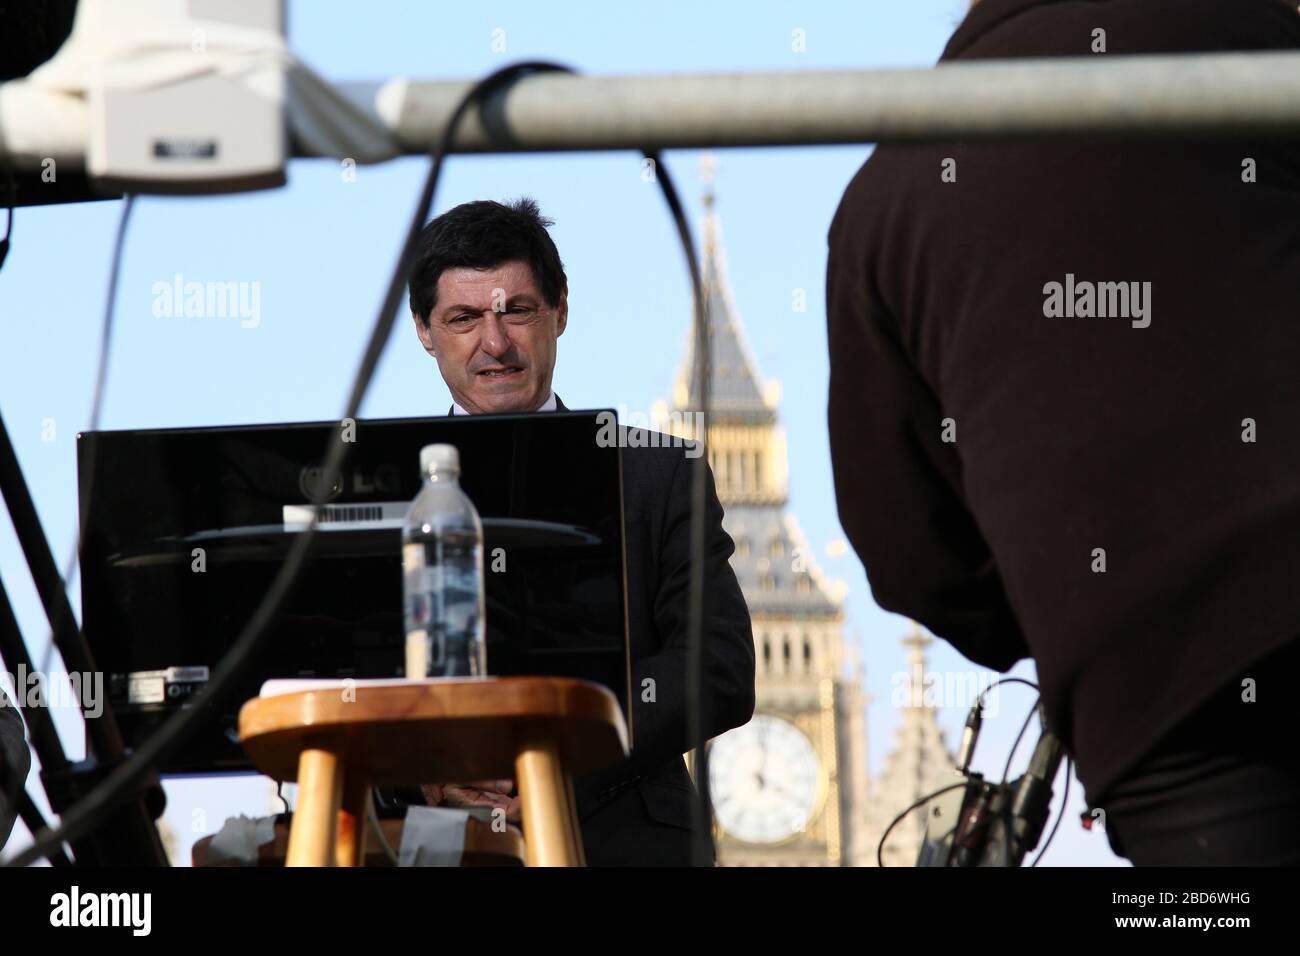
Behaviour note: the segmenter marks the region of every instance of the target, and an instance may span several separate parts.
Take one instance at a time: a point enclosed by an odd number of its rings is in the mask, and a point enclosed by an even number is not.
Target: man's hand
[[[476,781],[468,784],[422,784],[421,789],[427,802],[431,805],[462,807],[483,806],[504,809],[508,822],[521,823],[521,806],[519,797],[512,794],[515,785],[511,779]]]

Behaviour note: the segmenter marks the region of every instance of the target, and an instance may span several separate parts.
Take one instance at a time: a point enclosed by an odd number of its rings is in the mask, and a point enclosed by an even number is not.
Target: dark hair
[[[547,230],[553,221],[542,216],[535,200],[525,197],[508,205],[494,201],[475,201],[459,205],[426,223],[416,244],[416,257],[409,276],[409,294],[411,312],[427,325],[436,302],[438,282],[442,273],[449,268],[491,268],[510,261],[521,260],[528,263],[542,295],[549,306],[556,307],[568,282],[558,251]]]

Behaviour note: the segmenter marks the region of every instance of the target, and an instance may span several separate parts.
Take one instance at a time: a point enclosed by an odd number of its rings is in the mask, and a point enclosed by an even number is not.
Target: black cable
[[[56,850],[63,842],[75,840],[101,823],[101,817],[111,811],[145,773],[176,750],[199,724],[238,687],[238,681],[281,609],[304,566],[306,554],[316,534],[321,509],[314,509],[311,520],[298,536],[262,600],[202,690],[196,694],[189,709],[176,711],[133,753],[67,813],[56,830],[37,834],[34,844],[5,865],[25,866]],[[404,243],[347,401],[344,419],[355,419],[396,319],[398,306],[414,256],[415,245],[431,208],[442,165],[456,131],[469,108],[506,81],[524,72],[568,69],[554,64],[527,62],[504,67],[475,84],[461,99],[433,147],[431,165]],[[325,487],[330,487],[340,474],[352,445],[342,440],[341,429],[332,435],[322,468]]]
[[[1039,701],[1036,701],[1024,721],[1019,732],[1016,737],[1010,752],[1008,756],[1001,781],[1001,785],[1005,786],[1008,780],[1010,770],[1016,751],[1034,716],[1039,713],[1040,706]]]
[[[1003,837],[1003,866],[1011,867],[1011,843],[1014,831],[1009,799],[1000,816],[1004,830]],[[1005,789],[1012,761],[1015,753],[1032,717],[1038,710],[1040,694],[1020,730],[1009,753],[999,789]],[[1011,676],[997,679],[982,691],[977,698],[977,706],[982,714],[984,697],[991,690],[1003,684],[1020,684],[1032,688],[1037,692],[1041,690],[1036,683],[1024,678]]]
[[[952,790],[968,786],[968,781],[963,781],[951,784],[924,796],[919,799],[896,816],[886,828],[880,839],[877,848],[877,859],[879,867],[884,868],[885,864],[883,858],[883,848],[890,833],[908,814],[937,797]]]
[[[704,609],[707,582],[705,554],[706,544],[707,452],[705,443],[708,425],[711,347],[707,298],[704,293],[702,275],[689,227],[675,188],[658,152],[648,150],[643,154],[654,163],[656,177],[672,214],[686,257],[692,285],[695,343],[693,351],[701,427],[696,439],[701,450],[701,464],[691,474],[690,572],[688,582],[686,680],[686,718],[688,745],[693,753],[697,797],[692,803],[692,857],[695,866],[710,866],[714,863],[709,839],[712,817],[707,749],[704,738],[704,698],[702,676]]]
[[[4,237],[0,239],[0,268],[2,268],[11,246],[11,242],[13,234],[14,210],[17,203],[17,183],[12,169],[6,166],[5,170],[8,184],[8,200],[6,206],[6,228]]]
[[[134,194],[127,194],[115,235],[111,259],[109,281],[101,327],[100,347],[95,386],[92,395],[89,432],[97,429],[101,411],[111,348],[117,290],[119,283],[125,238],[135,198]],[[86,524],[94,466],[93,442],[88,450],[86,481],[81,486],[78,520],[73,543],[62,578],[65,594],[71,588],[79,563],[82,527]],[[55,636],[64,623],[63,615],[66,604],[57,604],[39,671],[48,675],[56,644]],[[7,251],[12,231],[13,210],[11,205],[5,239],[0,241],[0,266]],[[12,197],[16,191],[12,171],[8,171]],[[5,794],[10,806],[17,795],[16,788],[14,792]]]
[[[1030,865],[1031,868],[1036,867],[1047,851],[1067,811],[1068,797],[1071,785],[1071,779],[1073,775],[1072,758],[1067,755],[1066,760],[1066,780],[1062,798],[1062,804],[1061,809],[1045,843]]]
[[[126,236],[135,201],[135,194],[126,193],[115,236],[110,264],[109,281],[101,326],[99,357],[87,431],[92,432],[98,429],[103,405],[111,347],[118,287],[120,278]],[[83,530],[87,522],[94,478],[95,454],[96,443],[90,442],[87,447],[85,482],[78,477],[79,499],[78,521],[74,533],[74,542],[65,565],[63,584],[65,595],[73,586],[75,577],[79,569]],[[63,617],[68,604],[64,602],[57,605],[40,667],[42,673],[48,675],[56,643],[56,635],[64,624]]]
[[[977,702],[980,706],[982,711],[984,697],[988,692],[1001,685],[1006,684],[1019,684],[1027,686],[1037,691],[1040,691],[1039,685],[1034,682],[1024,678],[1011,676],[1002,677],[994,681],[981,691],[977,698]]]
[[[110,265],[109,281],[101,327],[99,356],[87,430],[92,433],[98,429],[106,386],[114,323],[117,289],[119,284],[125,239],[136,196],[127,192],[119,219]],[[65,591],[70,590],[79,569],[83,530],[88,518],[94,475],[96,442],[87,444],[85,478],[83,482],[78,475],[79,499],[78,523],[75,530],[73,547],[65,566],[63,577]],[[48,675],[55,647],[55,636],[62,625],[62,608],[59,604],[39,669]]]
[[[1032,719],[1039,711],[1040,696],[1028,713],[1015,739],[1008,756],[999,788],[1005,790],[1014,756],[1023,737]],[[1010,800],[1003,810],[1004,842],[1003,865],[1007,867],[1011,867],[1011,844],[1014,832],[1010,812]],[[1015,681],[1024,680],[1015,677]]]
[[[19,794],[18,813],[29,833],[34,833],[46,826],[41,810],[37,806],[27,791],[23,789]],[[52,867],[70,867],[74,865],[69,857],[61,850],[56,850],[47,856]]]

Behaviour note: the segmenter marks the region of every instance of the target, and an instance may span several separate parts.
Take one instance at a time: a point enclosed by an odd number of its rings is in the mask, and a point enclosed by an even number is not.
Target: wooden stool
[[[616,699],[608,689],[590,682],[554,677],[512,677],[370,682],[255,699],[243,704],[239,720],[241,742],[259,771],[279,781],[298,781],[299,801],[292,818],[286,866],[357,866],[364,857],[365,815],[371,786],[428,782],[465,782],[514,776],[520,796],[528,866],[581,866],[584,862],[571,775],[611,766],[627,756],[626,726]]]

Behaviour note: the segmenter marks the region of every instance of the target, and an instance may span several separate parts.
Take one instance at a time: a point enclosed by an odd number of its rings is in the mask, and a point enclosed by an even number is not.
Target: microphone
[[[956,758],[956,771],[961,774],[966,774],[973,755],[975,746],[982,726],[983,714],[983,701],[982,694],[969,713],[965,724]]]
[[[982,722],[981,704],[977,702],[967,719],[957,757],[957,773],[964,781],[949,788],[944,796],[935,793],[935,806],[927,816],[927,823],[916,865],[928,867],[1020,867],[1027,853],[1037,847],[1050,813],[1053,783],[1066,749],[1059,738],[1047,725],[1041,703],[1035,705],[1040,717],[1041,734],[1025,772],[1019,779],[1003,784],[990,782],[969,767]]]
[[[1047,725],[1044,717],[1042,721],[1042,732],[1025,773],[1018,782],[1011,804],[1012,830],[1011,836],[1013,865],[1019,866],[1026,854],[1037,846],[1050,812],[1050,805],[1053,792],[1052,786],[1064,754],[1064,745]]]

